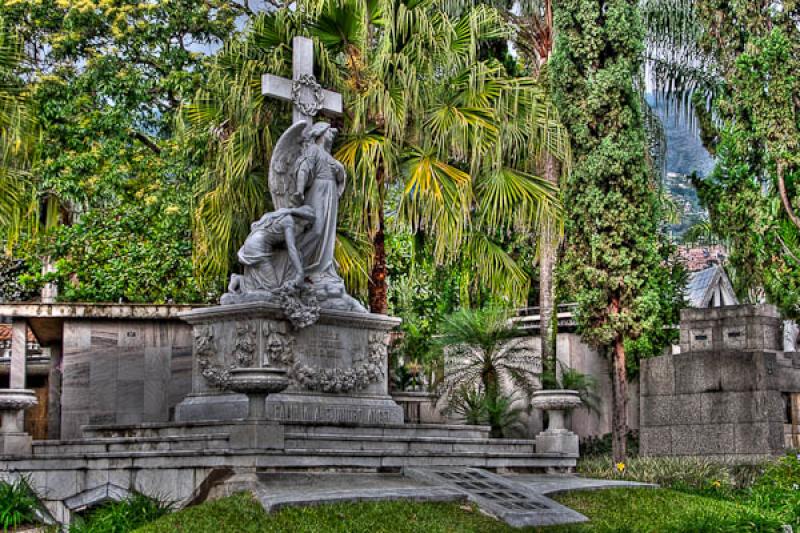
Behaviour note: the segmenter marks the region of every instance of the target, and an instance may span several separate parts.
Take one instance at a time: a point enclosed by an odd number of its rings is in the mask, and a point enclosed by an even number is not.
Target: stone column
[[[48,379],[48,425],[47,438],[53,440],[59,440],[61,437],[61,406],[62,384],[62,348],[61,344],[55,344],[50,347],[50,363]]]
[[[9,375],[9,389],[25,389],[26,384],[27,358],[27,320],[23,318],[14,318],[12,321],[12,336],[11,355]],[[24,425],[24,411],[19,411],[16,416],[17,424],[17,431],[23,431]]]
[[[23,318],[14,318],[12,322],[12,339],[9,384],[9,389],[24,389],[26,382],[27,332],[27,320]]]
[[[0,389],[0,413],[2,417],[2,427],[0,427],[0,455],[17,456],[30,455],[32,444],[31,436],[24,432],[24,410],[38,403],[34,392],[25,389],[26,374],[27,340],[27,320],[17,318],[12,321],[12,347],[9,379],[10,389]]]

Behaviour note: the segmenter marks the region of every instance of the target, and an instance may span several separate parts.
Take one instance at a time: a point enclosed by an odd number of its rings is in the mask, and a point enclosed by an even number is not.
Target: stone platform
[[[398,474],[409,468],[478,468],[500,472],[564,471],[575,467],[576,458],[553,454],[536,454],[534,440],[488,439],[489,427],[446,425],[338,425],[304,422],[261,425],[268,429],[265,436],[254,433],[252,420],[238,420],[225,422],[160,423],[131,426],[86,426],[83,439],[64,441],[34,441],[32,456],[0,457],[0,479],[12,479],[20,475],[27,476],[57,522],[69,522],[72,513],[97,503],[93,498],[107,498],[109,493],[121,494],[136,491],[177,502],[178,507],[206,499],[213,488],[235,476],[303,472],[311,473],[324,471]]]

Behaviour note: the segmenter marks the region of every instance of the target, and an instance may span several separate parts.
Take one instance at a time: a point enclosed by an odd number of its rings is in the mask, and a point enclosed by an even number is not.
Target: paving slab
[[[514,527],[543,526],[587,522],[585,516],[547,497],[546,495],[576,490],[593,490],[624,487],[655,488],[653,484],[592,479],[569,475],[514,474],[500,475],[478,468],[448,467],[437,466],[429,468],[407,468],[396,474],[348,473],[336,472],[258,473],[254,494],[268,512],[288,506],[302,506],[351,501],[375,501],[403,499],[432,502],[453,501],[470,501],[478,505],[482,511],[499,519]]]
[[[469,500],[477,504],[484,512],[502,520],[513,527],[532,527],[585,522],[589,520],[583,515],[534,491],[531,487],[507,477],[502,476],[477,468],[437,468],[426,469],[407,469],[405,473],[411,477],[433,483],[440,483],[446,487],[462,492]]]
[[[429,502],[450,502],[467,500],[462,492],[399,474],[376,474],[338,473],[266,473],[258,475],[258,481],[254,494],[267,512],[288,506],[304,506],[349,501],[378,501],[404,499]]]

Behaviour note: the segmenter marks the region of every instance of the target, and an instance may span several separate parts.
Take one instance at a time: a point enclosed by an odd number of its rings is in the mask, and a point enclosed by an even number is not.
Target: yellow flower
[[[626,466],[624,462],[620,462],[615,464],[616,468],[619,473],[624,473],[625,467]]]
[[[146,205],[150,206],[151,205],[155,204],[158,200],[157,196],[152,195],[148,196],[144,199]]]
[[[180,211],[179,207],[174,205],[169,205],[165,210],[166,214],[172,215],[177,213]]]
[[[720,488],[721,486],[721,482],[718,480],[716,480],[712,482],[712,486],[716,488]]]

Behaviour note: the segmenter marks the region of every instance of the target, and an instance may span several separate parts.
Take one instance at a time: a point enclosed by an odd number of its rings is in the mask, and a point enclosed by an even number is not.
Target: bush
[[[480,389],[472,389],[468,387],[462,387],[451,396],[449,410],[464,418],[466,425],[489,425],[491,429],[490,437],[494,438],[511,437],[521,426],[520,419],[523,409],[513,405],[515,401],[513,396],[497,392],[490,394]]]
[[[165,515],[171,511],[171,505],[165,503],[138,493],[136,493],[125,500],[107,503],[88,512],[85,516],[77,518],[70,527],[70,533],[128,533]]]
[[[609,456],[612,451],[612,434],[608,433],[601,436],[592,436],[585,438],[580,441],[580,456],[583,458],[596,458]],[[635,430],[629,430],[627,437],[627,449],[629,458],[638,456],[639,446],[639,433]]]
[[[632,458],[621,468],[614,464],[610,457],[600,457],[581,460],[578,465],[579,473],[588,477],[607,479],[622,479],[657,484],[662,487],[719,498],[731,498],[741,491],[750,487],[766,468],[766,464],[748,465],[696,457],[650,457]]]
[[[0,523],[4,531],[26,524],[40,523],[39,517],[42,509],[38,498],[26,478],[22,477],[12,483],[0,482]]]

